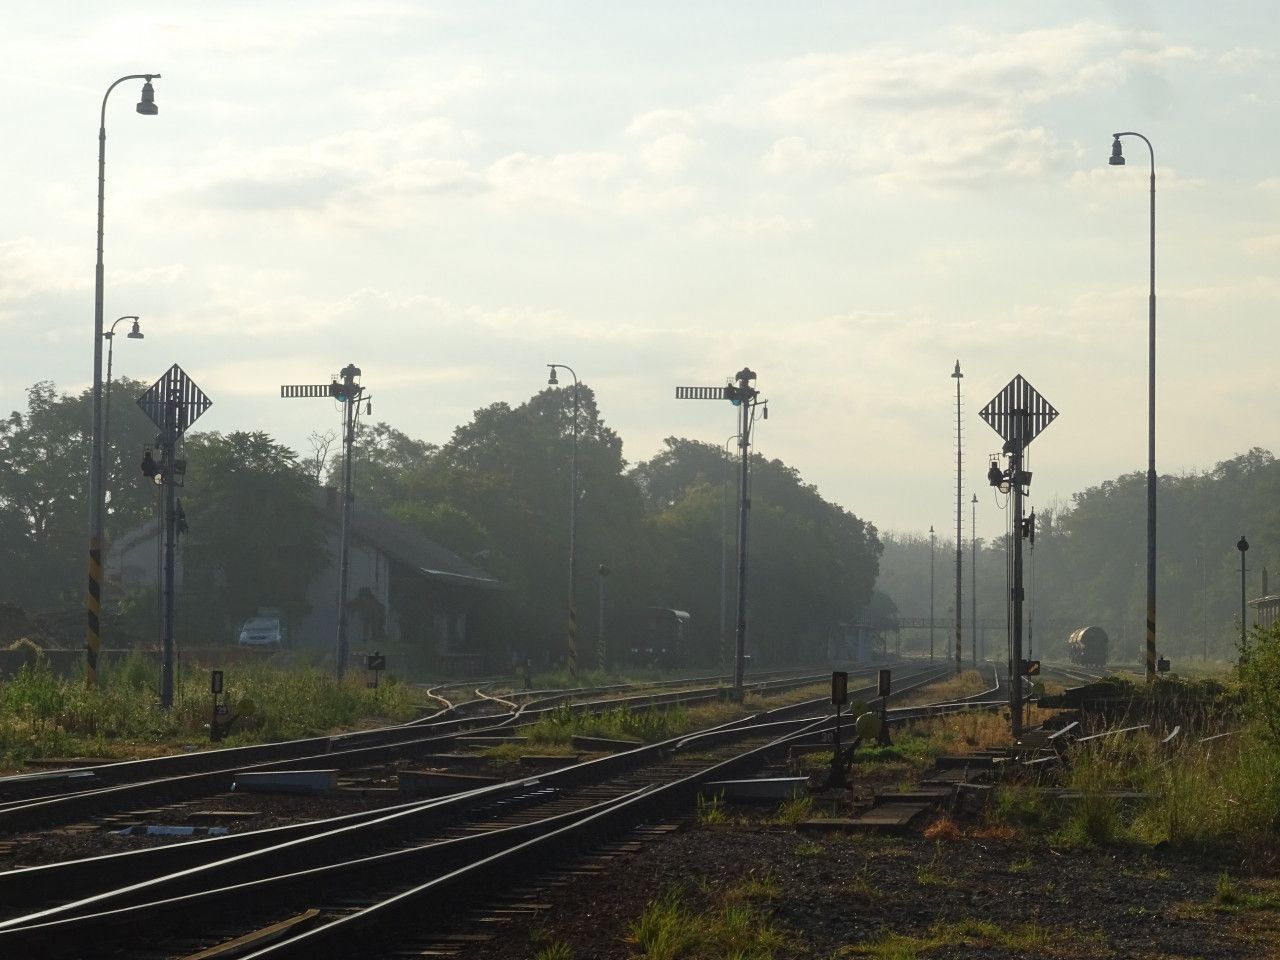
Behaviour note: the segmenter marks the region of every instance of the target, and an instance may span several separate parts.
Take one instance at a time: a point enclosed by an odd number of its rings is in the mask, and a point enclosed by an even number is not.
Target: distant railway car
[[[1108,656],[1109,638],[1105,630],[1097,626],[1081,627],[1070,634],[1067,645],[1071,662],[1075,664],[1101,667],[1106,665]]]
[[[633,662],[648,666],[674,667],[683,665],[685,654],[686,627],[690,619],[690,613],[668,608],[651,607],[640,610],[633,624],[633,637],[630,654]]]

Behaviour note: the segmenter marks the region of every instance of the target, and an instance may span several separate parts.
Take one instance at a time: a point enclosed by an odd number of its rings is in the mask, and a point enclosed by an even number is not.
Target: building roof
[[[503,584],[475,565],[465,560],[443,546],[419,534],[404,524],[371,506],[357,502],[353,511],[353,536],[376,547],[398,562],[413,568],[430,579],[465,587],[481,589],[503,589]],[[322,513],[329,522],[336,524],[341,522],[340,500],[334,487],[325,487],[320,490],[319,502]]]
[[[375,508],[357,503],[353,513],[353,537],[377,548],[396,561],[414,569],[429,579],[462,587],[492,590],[505,586],[482,569]],[[118,556],[143,541],[156,539],[159,521],[153,518],[117,538],[110,546],[110,553]],[[341,523],[340,501],[334,488],[322,487],[317,494],[317,507],[326,522],[336,527]]]

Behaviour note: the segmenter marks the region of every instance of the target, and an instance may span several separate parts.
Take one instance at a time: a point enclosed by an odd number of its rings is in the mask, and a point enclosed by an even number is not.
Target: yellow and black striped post
[[[100,643],[101,585],[102,576],[100,539],[94,538],[90,543],[88,578],[88,592],[86,600],[87,615],[86,634],[86,685],[90,688],[96,688],[98,684],[98,662]]]
[[[569,609],[568,632],[568,668],[572,678],[577,678],[577,633],[576,610],[572,605]]]

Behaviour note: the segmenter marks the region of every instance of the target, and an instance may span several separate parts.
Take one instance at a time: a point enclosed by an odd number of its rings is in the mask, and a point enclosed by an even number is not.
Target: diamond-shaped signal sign
[[[174,365],[137,400],[137,404],[156,426],[166,433],[171,430],[180,435],[211,406],[211,401],[178,365]]]
[[[1021,375],[1017,375],[978,414],[1007,442],[1019,437],[1024,447],[1058,416],[1058,412]]]

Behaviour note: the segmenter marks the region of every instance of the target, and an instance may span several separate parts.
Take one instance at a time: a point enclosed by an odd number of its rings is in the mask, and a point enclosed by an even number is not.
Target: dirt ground
[[[1242,862],[1169,850],[1102,849],[1058,852],[1041,839],[1002,829],[974,830],[942,840],[917,832],[903,836],[805,832],[749,816],[730,825],[700,826],[691,818],[683,831],[650,841],[638,852],[617,858],[606,878],[583,878],[538,894],[551,908],[533,921],[513,921],[500,937],[461,954],[469,960],[525,960],[559,941],[575,960],[617,960],[643,956],[629,932],[649,902],[676,887],[692,908],[712,910],[718,893],[750,880],[771,879],[751,904],[786,934],[787,946],[774,952],[777,958],[881,957],[890,960],[969,958],[1201,958],[1207,960],[1280,957],[1280,911],[1269,905],[1229,910],[1214,902],[1215,888],[1225,871],[1241,889],[1260,895],[1263,903],[1277,904],[1280,882],[1253,875]],[[1020,936],[1033,946],[1011,944]]]

